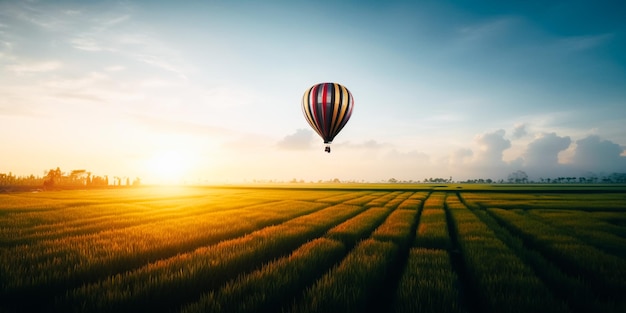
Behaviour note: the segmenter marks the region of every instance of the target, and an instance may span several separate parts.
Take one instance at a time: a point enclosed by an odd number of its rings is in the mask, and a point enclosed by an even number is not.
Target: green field
[[[346,185],[296,184],[288,186],[152,187],[0,194],[0,312],[469,312],[626,312],[626,187],[622,185],[491,185]]]

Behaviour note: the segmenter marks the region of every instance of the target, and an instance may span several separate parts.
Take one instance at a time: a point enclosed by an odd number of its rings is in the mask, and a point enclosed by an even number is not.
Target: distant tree
[[[507,180],[511,183],[524,183],[528,182],[528,176],[524,171],[518,170],[517,171],[512,173],[508,175]]]
[[[71,184],[74,185],[87,185],[88,172],[83,169],[79,169],[81,170],[72,170],[70,173],[69,179]]]
[[[43,183],[43,188],[46,189],[53,188],[60,180],[62,176],[62,173],[59,167],[55,168],[57,169],[50,169]]]

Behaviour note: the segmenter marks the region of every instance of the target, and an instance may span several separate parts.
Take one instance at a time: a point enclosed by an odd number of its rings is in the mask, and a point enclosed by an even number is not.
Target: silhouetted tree
[[[517,171],[512,173],[508,175],[507,180],[511,183],[524,183],[528,182],[528,175],[523,171],[519,170]]]

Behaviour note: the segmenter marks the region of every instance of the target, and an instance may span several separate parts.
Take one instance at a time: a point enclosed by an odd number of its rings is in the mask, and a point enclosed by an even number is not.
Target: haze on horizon
[[[338,4],[328,1],[185,1],[124,1],[1,1],[0,11],[0,173],[43,175],[48,168],[87,169],[98,175],[139,177],[146,183],[185,181],[218,183],[276,179],[314,181],[331,179],[376,181],[389,179],[420,180],[428,177],[479,178],[500,179],[517,170],[526,171],[531,178],[626,172],[626,2],[620,1],[485,1],[480,4],[471,1],[345,1]],[[333,142],[333,153],[324,153],[322,140],[311,130],[302,115],[300,103],[303,91],[315,83],[328,81],[344,84],[354,95],[355,105],[351,120]]]

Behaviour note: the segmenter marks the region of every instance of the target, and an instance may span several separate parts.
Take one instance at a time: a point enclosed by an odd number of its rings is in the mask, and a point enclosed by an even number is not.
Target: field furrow
[[[350,251],[358,241],[368,237],[386,218],[393,211],[393,207],[370,208],[334,227],[327,232],[324,238],[319,238],[300,247],[289,256],[270,262],[254,272],[241,275],[236,279],[229,282],[218,290],[205,294],[196,302],[187,305],[183,308],[182,312],[278,312],[285,303],[291,303],[304,288],[310,285]],[[329,250],[325,252],[317,251],[323,249],[317,245],[324,245]]]
[[[396,197],[395,197],[385,204],[386,207],[397,208],[409,198],[413,195],[413,192],[401,192],[403,193],[398,193]]]
[[[102,232],[94,235],[72,237],[60,240],[46,240],[34,245],[19,246],[9,250],[0,250],[0,272],[5,279],[0,287],[11,301],[22,301],[30,296],[33,291],[50,289],[60,291],[140,267],[148,263],[167,258],[224,240],[237,237],[266,226],[282,222],[323,208],[325,204],[321,203],[293,201],[289,200],[280,204],[266,207],[255,206],[254,210],[229,211],[228,214],[217,213],[198,218],[194,216],[177,219],[167,219],[161,222]],[[41,295],[47,298],[51,295]]]
[[[447,209],[456,230],[457,238],[469,281],[473,285],[478,297],[480,311],[485,312],[567,312],[567,308],[553,296],[551,292],[535,274],[531,268],[517,257],[515,253],[498,238],[495,233],[461,202],[456,194],[451,194],[446,199]]]
[[[446,219],[446,215],[444,209],[444,205],[445,193],[441,192],[436,192],[426,199],[426,200],[421,211],[417,232],[414,243],[415,247],[438,249],[450,249],[451,244]]]
[[[326,235],[328,238],[337,240],[343,242],[346,246],[351,247],[355,245],[360,240],[370,235],[387,217],[393,210],[392,208],[383,207],[381,208],[370,208],[364,212],[340,224],[328,231]]]
[[[598,248],[608,253],[613,254],[626,260],[626,238],[619,236],[619,227],[601,219],[603,212],[586,212],[567,210],[539,210],[529,210],[529,216],[540,222],[542,221],[547,224],[558,228],[562,231],[574,236],[579,240]]]
[[[406,267],[400,281],[393,305],[393,310],[398,313],[423,312],[432,312],[451,313],[464,312],[459,302],[460,296],[459,292],[457,288],[458,282],[458,278],[452,267],[449,256],[447,251],[439,249],[411,248]]]
[[[200,312],[226,312],[239,313],[278,312],[283,305],[290,302],[300,291],[321,275],[344,255],[346,250],[345,246],[339,241],[323,238],[318,238],[305,244],[289,255],[269,263],[251,273],[239,276],[238,278],[227,283],[217,291],[212,291],[203,295],[198,301],[185,305],[180,311],[185,313]]]
[[[357,197],[350,199],[349,199],[344,202],[343,203],[351,205],[355,205],[364,206],[371,202],[372,202],[376,203],[378,198],[382,195],[384,195],[384,193],[378,192],[374,192],[376,193],[371,193]],[[370,206],[376,206],[374,205],[368,205]]]
[[[89,235],[42,241],[33,244],[16,246],[11,251],[11,255],[0,254],[3,269],[8,275],[16,275],[10,280],[17,283],[16,286],[42,283],[51,278],[46,276],[38,277],[37,273],[47,275],[51,272],[68,272],[69,268],[63,268],[64,264],[71,265],[73,273],[91,272],[95,269],[111,274],[117,271],[122,271],[150,261],[190,250],[200,246],[241,235],[250,231],[320,209],[324,204],[308,202],[301,202],[288,200],[280,203],[258,206],[248,209],[242,209],[224,214],[220,212],[207,212],[200,216],[186,215],[169,218],[165,217],[160,221],[118,229],[112,229]],[[121,264],[122,268],[112,268],[108,270],[102,267],[108,264]],[[37,265],[29,269],[22,266],[23,263]],[[21,283],[20,277],[29,279]],[[9,261],[19,259],[17,264]],[[58,279],[62,277],[52,277],[52,279]]]
[[[383,242],[372,239],[367,239],[359,243],[340,264],[322,277],[312,286],[306,290],[300,301],[290,308],[290,312],[304,312],[308,313],[319,312],[368,312],[368,301],[373,297],[378,297],[377,293],[382,292],[383,285],[389,272],[397,257],[398,251],[398,246],[390,241]]]
[[[361,191],[357,192],[346,192],[344,193],[338,192],[332,195],[328,196],[323,196],[315,200],[315,201],[331,203],[336,204],[343,203],[347,201],[353,200],[357,198],[371,194],[373,192],[367,191]]]
[[[399,210],[400,209],[408,209],[419,210],[422,206],[423,201],[428,197],[430,193],[428,192],[414,192],[407,198],[398,205]]]
[[[397,209],[388,215],[384,222],[373,231],[369,239],[360,242],[346,257],[343,261],[318,280],[314,285],[307,289],[297,302],[289,309],[294,312],[374,312],[386,309],[390,305],[400,273],[408,253],[409,243],[413,238],[412,234],[415,230],[416,218],[416,211]],[[383,290],[382,286],[389,286]]]
[[[485,210],[474,210],[474,213],[493,230],[502,241],[513,250],[522,261],[530,266],[541,280],[549,287],[553,294],[564,302],[568,307],[570,312],[577,313],[585,313],[593,311],[610,312],[622,312],[623,310],[618,310],[614,303],[609,303],[597,297],[590,287],[583,282],[577,277],[569,276],[553,263],[549,261],[540,253],[532,247],[526,245],[520,237],[510,231],[495,219]]]
[[[606,186],[571,186],[414,184],[324,184],[296,183],[236,186],[141,187],[0,194],[0,312],[422,312],[497,313],[522,312],[621,313],[626,311],[626,196],[619,186],[603,191]]]
[[[556,264],[565,272],[572,276],[581,278],[592,287],[599,296],[603,296],[609,299],[614,299],[626,289],[626,260],[604,252],[579,240],[568,233],[522,214],[518,214],[510,210],[496,209],[488,209],[489,213],[511,231],[521,237],[527,244],[531,245],[543,254],[545,258]],[[621,301],[616,305],[626,307],[626,301]]]
[[[153,263],[131,272],[117,275],[109,279],[82,287],[72,292],[71,303],[82,303],[81,299],[89,299],[92,294],[103,294],[107,295],[87,311],[104,311],[127,312],[138,306],[146,308],[153,312],[161,312],[173,309],[186,302],[199,298],[202,293],[218,287],[229,279],[235,278],[239,273],[252,270],[263,263],[288,253],[300,245],[321,235],[333,226],[363,211],[364,207],[345,205],[335,205],[288,221],[282,224],[264,228],[240,238],[224,241],[216,245],[197,249],[193,252],[180,255]],[[170,305],[159,304],[158,300],[165,295],[170,300]]]
[[[402,192],[389,192],[376,198],[366,204],[366,206],[371,207],[380,207],[385,206],[390,202],[402,194]],[[394,202],[391,203],[395,203],[395,200]]]
[[[0,233],[9,234],[1,237],[0,245],[8,246],[24,244],[29,245],[42,240],[60,239],[67,237],[88,235],[114,229],[119,230],[123,228],[136,226],[141,224],[145,225],[158,222],[195,217],[200,219],[204,215],[213,214],[230,210],[241,210],[247,206],[250,211],[256,206],[264,207],[265,203],[260,204],[259,200],[235,201],[230,200],[227,205],[210,202],[184,202],[172,203],[166,207],[121,203],[113,205],[92,205],[72,209],[83,213],[100,212],[96,214],[87,214],[73,218],[73,212],[60,212],[68,217],[65,221],[42,224],[16,231],[13,227],[0,228]],[[2,221],[1,225],[10,225],[12,221],[7,222]],[[286,201],[276,201],[277,206]]]

